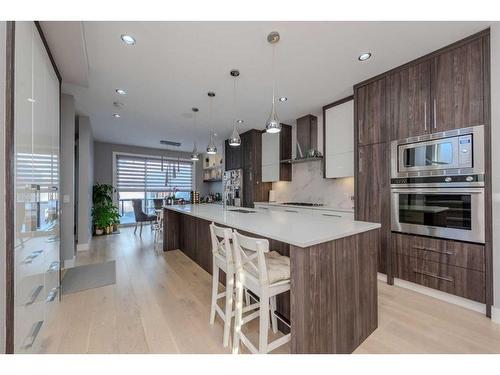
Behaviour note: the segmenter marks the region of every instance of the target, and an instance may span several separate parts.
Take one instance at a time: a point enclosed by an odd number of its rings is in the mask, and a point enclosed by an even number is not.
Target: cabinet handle
[[[454,253],[447,251],[442,251],[431,248],[427,248],[422,246],[413,246],[413,248],[419,250],[423,250],[438,253],[446,255],[454,255]]]
[[[454,279],[450,277],[445,277],[430,273],[424,271],[416,270],[415,268],[414,273],[415,273],[435,278],[441,280],[453,283],[454,281]]]
[[[264,209],[265,210],[270,209],[266,207],[257,207],[260,209]]]
[[[30,305],[34,303],[40,294],[44,287],[43,285],[39,285],[33,292],[29,300],[26,304],[26,305]]]
[[[358,173],[362,173],[362,159],[363,161],[362,157],[359,157],[358,162]]]
[[[31,264],[33,260],[37,257],[42,253],[43,253],[43,250],[38,250],[34,251],[24,259],[23,264]]]
[[[24,348],[27,348],[25,349],[32,347],[39,333],[44,322],[43,319],[42,321],[38,321],[38,322],[34,324],[31,335],[26,338],[24,342]]]
[[[293,210],[285,209],[286,212],[298,213],[298,211]]]
[[[46,302],[53,302],[55,299],[58,293],[59,288],[57,287],[53,287],[55,288],[52,288],[47,297]]]
[[[341,218],[343,216],[334,214],[323,213],[322,215],[324,216],[335,217]]]
[[[424,102],[424,129],[426,132],[427,128],[427,102]]]
[[[436,99],[434,99],[433,102],[433,124],[435,130],[437,128],[436,111]]]

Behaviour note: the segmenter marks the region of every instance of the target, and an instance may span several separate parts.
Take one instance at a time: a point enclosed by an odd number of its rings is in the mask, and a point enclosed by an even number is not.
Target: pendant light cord
[[[236,76],[232,79],[234,79],[233,90],[233,129],[236,129],[236,112],[237,114],[236,105],[236,92],[237,78]]]
[[[273,44],[272,47],[272,88],[272,100],[273,106],[275,103],[275,44]]]

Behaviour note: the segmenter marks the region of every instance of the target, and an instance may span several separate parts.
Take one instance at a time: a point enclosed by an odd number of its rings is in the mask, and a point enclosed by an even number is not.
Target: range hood
[[[309,114],[296,120],[296,156],[294,159],[282,160],[281,163],[288,163],[292,164],[299,163],[322,160],[323,157],[317,146],[318,142],[317,117],[313,115]]]

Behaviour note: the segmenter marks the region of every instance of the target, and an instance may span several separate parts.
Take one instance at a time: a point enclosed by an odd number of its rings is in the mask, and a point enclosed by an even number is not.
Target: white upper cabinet
[[[325,109],[324,113],[325,119],[325,148],[324,152],[325,160],[325,178],[337,178],[354,176],[354,114],[353,99],[344,103]]]
[[[274,182],[280,180],[280,133],[271,133],[263,132],[262,135],[262,182]]]

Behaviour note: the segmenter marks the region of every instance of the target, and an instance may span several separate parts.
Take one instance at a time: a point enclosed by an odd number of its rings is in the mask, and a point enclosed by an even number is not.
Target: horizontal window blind
[[[179,161],[171,159],[164,159],[163,164],[163,171],[161,158],[155,157],[145,157],[126,155],[117,155],[116,160],[116,181],[118,191],[149,191],[158,192],[165,191],[169,192],[175,188],[179,191],[184,192],[190,192],[192,189],[193,165],[191,161]]]
[[[58,160],[57,155],[48,154],[16,153],[16,183],[18,187],[25,188],[30,186],[33,184],[39,185],[41,191],[51,191],[53,186],[58,186]]]

